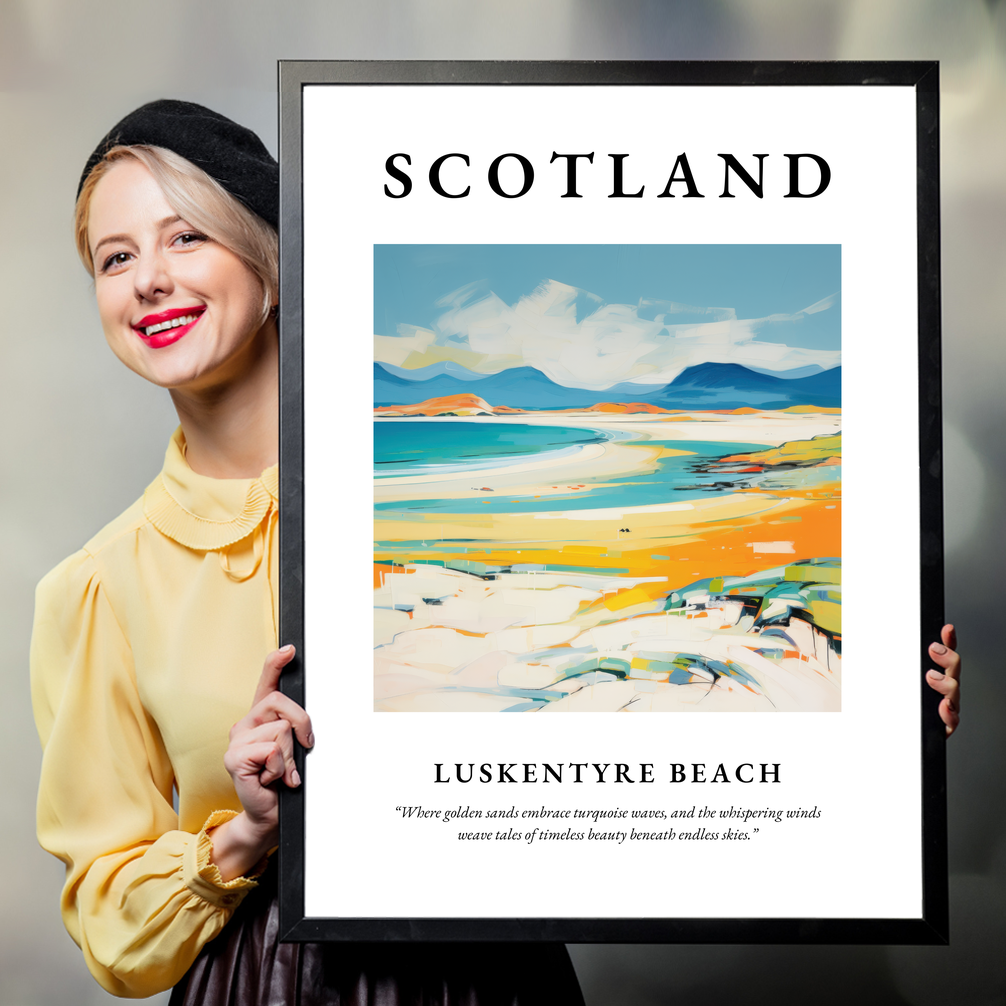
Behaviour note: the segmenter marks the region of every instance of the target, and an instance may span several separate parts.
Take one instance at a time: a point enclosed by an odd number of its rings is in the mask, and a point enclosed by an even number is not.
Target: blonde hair
[[[278,299],[278,236],[275,229],[243,204],[195,164],[166,148],[144,145],[112,147],[92,169],[84,183],[76,202],[74,224],[76,248],[82,262],[93,279],[95,271],[88,239],[90,201],[98,182],[118,160],[136,159],[148,169],[162,190],[169,205],[182,219],[237,255],[259,279],[263,288],[263,324]]]

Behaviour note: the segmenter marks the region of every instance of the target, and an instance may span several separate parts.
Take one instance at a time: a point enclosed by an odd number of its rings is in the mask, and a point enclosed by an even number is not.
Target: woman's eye
[[[120,266],[128,262],[130,258],[129,252],[119,252],[111,255],[105,260],[102,266],[102,272],[106,272],[113,271]]]
[[[182,247],[188,247],[205,242],[207,240],[206,236],[198,232],[191,231],[185,232],[177,236],[174,240],[175,244]]]

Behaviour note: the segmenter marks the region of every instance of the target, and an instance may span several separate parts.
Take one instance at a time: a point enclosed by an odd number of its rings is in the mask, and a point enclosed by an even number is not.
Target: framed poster
[[[284,687],[312,713],[318,745],[301,763],[305,787],[282,797],[281,908],[287,939],[831,942],[944,942],[947,932],[943,729],[923,674],[942,621],[939,365],[938,76],[935,64],[320,63],[281,63],[282,631],[299,655]]]

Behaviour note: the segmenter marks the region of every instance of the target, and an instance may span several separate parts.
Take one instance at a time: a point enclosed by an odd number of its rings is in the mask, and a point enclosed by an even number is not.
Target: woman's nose
[[[143,301],[155,301],[173,292],[173,282],[170,275],[169,265],[165,257],[158,249],[139,256],[134,272],[134,287],[137,299]]]

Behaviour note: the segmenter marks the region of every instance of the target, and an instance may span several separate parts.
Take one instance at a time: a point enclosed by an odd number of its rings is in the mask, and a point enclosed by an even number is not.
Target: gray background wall
[[[85,1005],[109,999],[90,979],[57,914],[61,867],[36,847],[32,816],[39,754],[28,703],[27,656],[34,583],[138,495],[157,471],[174,418],[166,396],[125,371],[104,345],[88,279],[75,258],[69,225],[78,172],[96,140],[125,112],[148,99],[171,96],[201,101],[255,128],[275,150],[275,61],[279,58],[458,58],[941,59],[943,100],[943,229],[948,617],[959,625],[967,661],[964,726],[949,748],[949,789],[953,945],[949,948],[573,947],[589,1006],[784,1002],[990,1005],[1006,1002],[1006,791],[1004,769],[1001,584],[1006,352],[1001,336],[1006,270],[1006,4],[990,0],[405,0],[297,0],[4,0],[0,5],[0,305],[0,673],[4,712],[0,733],[3,827],[0,831],[0,1006]],[[862,834],[880,856],[898,855],[865,820]]]

